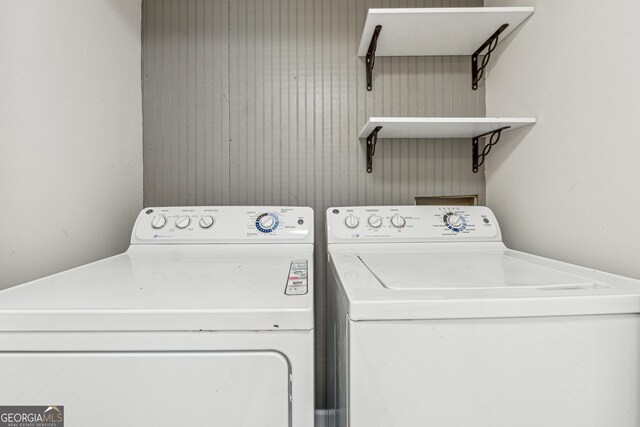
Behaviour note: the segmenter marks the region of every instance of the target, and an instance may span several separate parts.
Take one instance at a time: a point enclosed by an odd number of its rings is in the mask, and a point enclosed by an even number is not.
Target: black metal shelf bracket
[[[375,63],[375,54],[377,46],[377,41],[382,27],[381,25],[377,25],[374,30],[367,53],[366,58],[366,71],[367,87],[367,91],[372,91],[372,73]]]
[[[366,140],[367,146],[366,145],[367,153],[367,172],[370,173],[372,172],[372,163],[375,152],[377,141],[377,136],[378,132],[382,129],[382,126],[376,126],[373,130],[369,135]]]
[[[500,138],[502,131],[510,128],[512,126],[506,126],[495,130],[482,134],[475,136],[472,141],[473,172],[476,173],[478,172],[480,166],[482,166],[487,156],[491,150],[494,145],[497,144]],[[485,144],[480,154],[479,150],[479,139],[489,136],[489,140]]]
[[[499,40],[499,36],[510,24],[505,23],[478,48],[472,55],[472,89],[477,90],[479,82],[483,76],[491,56],[491,54],[495,49]],[[485,49],[488,49],[482,60],[481,66],[478,66],[478,59],[480,55]]]

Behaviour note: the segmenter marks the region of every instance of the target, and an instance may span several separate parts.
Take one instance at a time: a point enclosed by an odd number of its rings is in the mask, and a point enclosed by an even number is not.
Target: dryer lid
[[[287,244],[283,245],[223,245],[133,246],[126,253],[18,286],[0,291],[0,331],[94,331],[107,330],[111,331],[232,330],[309,330],[313,328],[313,246],[308,244]]]

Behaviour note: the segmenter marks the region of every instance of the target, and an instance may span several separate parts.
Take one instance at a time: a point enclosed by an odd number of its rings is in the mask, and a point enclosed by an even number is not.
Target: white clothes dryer
[[[610,427],[637,427],[640,423],[640,281],[510,250],[502,242],[498,222],[487,207],[400,206],[396,207],[331,207],[327,212],[329,312],[328,343],[328,403],[333,416],[332,425],[356,427]]]
[[[135,224],[129,249],[123,254],[1,291],[0,298],[0,412],[20,417],[20,411],[64,413],[64,427],[161,426],[312,427],[314,423],[313,210],[301,207],[171,207],[144,209]]]

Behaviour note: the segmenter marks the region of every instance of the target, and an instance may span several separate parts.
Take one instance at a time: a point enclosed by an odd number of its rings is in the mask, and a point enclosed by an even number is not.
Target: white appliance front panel
[[[349,394],[338,394],[337,408],[348,408],[349,427],[389,427],[461,426],[470,427],[609,427],[638,427],[640,415],[640,315],[614,315],[543,318],[372,322],[349,322],[348,343],[349,366],[339,368],[349,373]]]
[[[193,354],[238,354],[281,354],[289,362],[291,393],[292,427],[314,427],[314,332],[310,331],[233,331],[151,332],[0,332],[0,354],[17,353],[25,354],[42,353],[120,353],[161,354],[168,353]],[[264,359],[253,359],[260,367],[258,371],[259,378],[271,378],[269,373],[259,373],[260,369],[274,366],[276,370],[280,370],[278,359],[275,355],[273,363],[259,364]],[[117,424],[119,426],[149,426],[166,424],[125,424]],[[167,425],[211,425],[202,423],[190,424],[173,423]],[[239,409],[239,417],[243,416],[244,405],[234,407]],[[188,400],[182,409],[189,410],[192,404]],[[34,374],[32,381],[37,385],[40,379]],[[5,381],[5,376],[1,376],[0,389]],[[186,363],[190,363],[190,357],[180,359]],[[180,391],[172,389],[166,392],[177,393]],[[206,369],[203,369],[203,376],[208,376]],[[255,366],[251,365],[248,372],[252,372]],[[253,391],[248,391],[247,396],[252,395]],[[219,360],[211,358],[207,361]],[[215,369],[211,375],[219,371]]]
[[[501,235],[497,220],[489,208],[478,206],[469,207],[425,206],[370,206],[366,207],[342,207],[330,208],[326,210],[327,237],[328,243],[358,244],[362,243],[425,242],[501,242]]]
[[[245,243],[257,244],[268,243],[313,243],[313,210],[308,207],[284,207],[264,206],[260,207],[230,206],[216,207],[208,206],[190,207],[152,207],[144,209],[139,214],[132,233],[131,244],[179,244],[183,243],[202,244]]]
[[[64,406],[65,427],[160,426],[219,426],[232,427],[263,426],[291,426],[290,381],[290,365],[282,354],[272,351],[225,352],[74,352],[0,353],[0,402],[4,405],[51,405]]]

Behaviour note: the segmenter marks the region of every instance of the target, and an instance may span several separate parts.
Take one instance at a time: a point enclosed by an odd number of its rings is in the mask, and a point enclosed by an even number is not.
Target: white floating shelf
[[[382,126],[377,135],[378,139],[385,138],[470,138],[505,127],[512,129],[536,123],[536,118],[453,118],[415,117],[371,117],[364,126],[359,134],[359,138],[367,138],[377,126]]]
[[[373,159],[378,138],[405,138],[409,139],[422,138],[426,139],[441,138],[470,138],[472,142],[472,169],[475,174],[479,169],[492,148],[499,140],[502,132],[533,124],[537,122],[535,118],[455,118],[413,117],[371,117],[364,126],[359,134],[359,138],[366,138],[367,172],[371,173],[373,169]],[[487,137],[484,147],[480,150],[479,139]]]
[[[375,56],[438,56],[471,55],[504,24],[509,25],[500,35],[500,40],[504,39],[528,17],[535,11],[533,7],[477,7],[473,8],[399,8],[369,9],[366,19],[358,51],[358,56],[366,56],[376,26],[381,24],[382,28],[377,43]]]
[[[373,69],[376,56],[429,56],[472,55],[472,89],[476,91],[492,52],[500,41],[504,39],[530,15],[534,12],[534,7],[515,7],[481,8],[413,8],[391,9],[369,9],[359,46],[358,55],[366,57],[366,89],[371,92],[373,85]],[[484,54],[483,60],[478,58]]]

